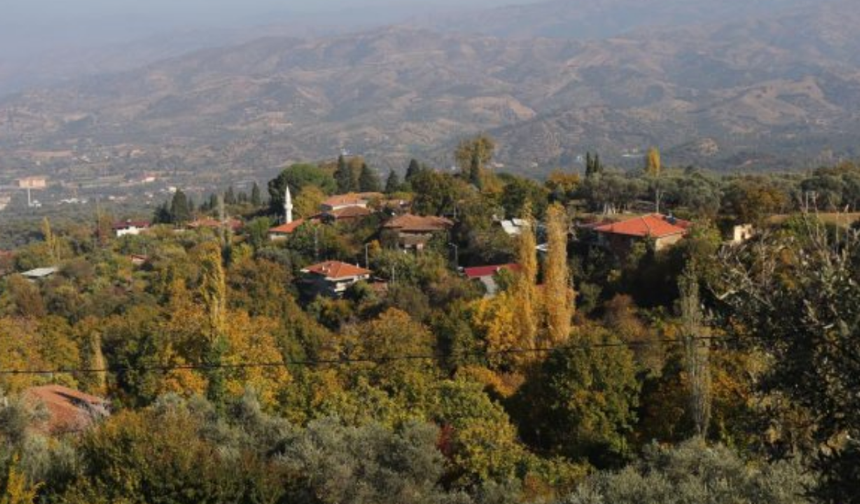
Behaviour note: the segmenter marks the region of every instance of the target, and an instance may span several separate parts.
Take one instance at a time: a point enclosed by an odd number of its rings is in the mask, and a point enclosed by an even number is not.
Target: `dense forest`
[[[406,171],[382,177],[358,158],[288,167],[265,187],[238,194],[232,188],[196,204],[180,190],[154,213],[148,232],[117,238],[112,227],[130,216],[101,211],[86,220],[13,231],[27,238],[0,256],[0,459],[0,503],[579,503],[860,503],[860,237],[855,213],[860,199],[860,167],[847,163],[798,175],[717,175],[662,165],[654,148],[640,171],[616,172],[589,154],[585,175],[557,171],[541,182],[489,170],[494,145],[488,137],[463,142],[456,151],[459,172],[438,171],[413,160]],[[46,407],[28,399],[28,390],[51,383],[108,400],[111,406],[86,429],[60,434],[45,431]],[[595,240],[595,224],[657,213],[690,225],[682,241],[663,248],[647,237],[619,255]],[[307,267],[329,259],[366,267],[373,275],[337,296],[319,296],[307,290]],[[453,224],[418,250],[405,251],[385,223],[403,213],[444,218]],[[315,217],[326,197],[357,192],[377,193],[366,218],[342,220]],[[281,219],[289,186],[296,218],[305,219],[285,240],[271,240],[269,232]],[[516,269],[497,269],[494,293],[462,274],[461,267],[514,264]],[[749,224],[755,236],[732,241],[732,229]],[[55,273],[37,280],[21,274],[53,265]],[[521,231],[511,235],[499,222],[517,218]],[[208,217],[216,226],[190,226]]]

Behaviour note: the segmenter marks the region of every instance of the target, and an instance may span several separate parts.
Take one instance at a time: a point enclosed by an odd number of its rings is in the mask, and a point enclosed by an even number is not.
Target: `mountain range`
[[[402,168],[413,155],[439,166],[449,166],[452,147],[463,137],[485,131],[498,140],[497,162],[506,170],[539,175],[557,167],[574,167],[585,151],[599,151],[604,159],[615,164],[634,163],[644,148],[659,146],[667,163],[733,170],[787,169],[856,155],[860,107],[860,14],[851,1],[820,2],[811,7],[800,1],[753,1],[737,12],[717,5],[695,16],[682,9],[674,19],[661,15],[675,0],[645,19],[637,9],[629,14],[639,21],[626,24],[618,17],[619,35],[605,26],[591,37],[562,37],[559,32],[630,6],[633,0],[605,0],[604,14],[574,12],[559,1],[499,9],[461,17],[461,25],[435,20],[436,27],[394,26],[358,33],[315,39],[267,37],[238,45],[206,49],[131,70],[20,93],[0,100],[0,162],[20,167],[36,165],[74,175],[76,170],[91,173],[98,159],[44,157],[45,152],[139,152],[138,165],[218,172],[240,168],[252,173],[268,172],[291,161],[329,158],[344,150],[362,155],[380,169]],[[105,155],[101,173],[128,169],[118,158]]]

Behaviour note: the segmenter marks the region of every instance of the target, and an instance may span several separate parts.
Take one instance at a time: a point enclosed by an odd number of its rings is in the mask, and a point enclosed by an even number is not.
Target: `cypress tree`
[[[595,174],[599,174],[603,172],[603,168],[600,162],[599,154],[597,152],[594,157],[593,164],[593,173]]]
[[[385,187],[385,194],[391,194],[397,192],[401,189],[401,185],[399,177],[396,171],[391,170],[387,179]]]
[[[176,224],[187,222],[191,219],[191,212],[189,205],[188,198],[182,190],[177,190],[172,199],[170,207],[170,222]]]
[[[252,205],[256,208],[262,206],[262,202],[261,191],[256,181],[253,185],[251,193],[251,197],[250,201]]]
[[[359,180],[359,190],[362,192],[379,192],[381,188],[381,184],[378,176],[375,170],[371,169],[366,163],[363,163],[361,169]]]
[[[594,166],[592,158],[590,152],[587,152],[586,159],[586,167],[585,172],[586,178],[590,178],[594,173]]]
[[[406,173],[405,178],[406,182],[411,182],[412,179],[421,172],[422,169],[417,160],[413,158],[410,161]]]
[[[355,191],[353,174],[351,169],[343,155],[338,157],[337,168],[334,175],[337,185],[337,189],[339,193],[343,194]]]
[[[233,188],[231,184],[228,188],[224,196],[224,200],[225,204],[229,205],[233,205],[237,203],[237,198]]]

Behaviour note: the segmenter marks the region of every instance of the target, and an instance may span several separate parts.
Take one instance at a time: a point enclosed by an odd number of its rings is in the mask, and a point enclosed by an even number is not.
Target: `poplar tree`
[[[517,248],[517,258],[520,269],[515,285],[515,292],[518,306],[515,315],[517,319],[519,334],[519,346],[524,349],[535,348],[539,316],[539,301],[536,287],[538,268],[536,253],[536,241],[534,231],[534,224],[532,216],[531,205],[527,202],[524,207],[522,219],[528,222],[518,239]]]
[[[210,366],[207,396],[214,404],[221,404],[225,393],[223,372],[220,368],[222,358],[226,351],[227,341],[225,333],[226,313],[227,307],[225,275],[222,263],[222,256],[220,248],[216,246],[211,246],[205,251],[201,261],[202,274],[200,292],[206,314],[205,340],[206,344],[204,359],[204,365]]]
[[[646,174],[653,177],[657,177],[661,174],[662,168],[660,153],[656,147],[651,147],[647,153],[645,163],[645,170]]]
[[[60,261],[60,256],[59,243],[53,232],[49,219],[45,217],[42,223],[42,232],[49,255],[53,265],[58,265]]]
[[[546,259],[544,281],[544,289],[547,318],[547,337],[549,345],[559,345],[567,341],[571,328],[571,319],[575,310],[574,297],[567,258],[567,245],[568,229],[565,209],[557,203],[550,206],[546,215],[546,223],[548,243],[548,251]]]
[[[705,437],[707,433],[711,410],[710,393],[711,380],[709,366],[709,347],[708,340],[703,339],[704,333],[703,316],[700,303],[699,290],[699,281],[695,274],[688,268],[679,280],[680,302],[682,329],[682,334],[685,344],[685,358],[690,390],[689,413],[694,422],[697,433],[700,437]]]

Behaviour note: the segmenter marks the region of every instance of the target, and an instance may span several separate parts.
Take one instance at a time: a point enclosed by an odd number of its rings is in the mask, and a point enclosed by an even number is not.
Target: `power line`
[[[52,370],[27,369],[15,370],[16,369],[0,370],[0,376],[19,375],[89,374],[103,373],[152,372],[234,370],[257,368],[284,368],[294,366],[314,367],[319,366],[343,366],[359,364],[374,364],[378,365],[401,361],[440,360],[446,357],[440,354],[425,354],[421,355],[402,355],[376,358],[364,357],[359,358],[347,357],[332,359],[298,360],[287,359],[273,362],[250,362],[236,363],[139,366],[111,366],[101,369],[75,368],[60,368]],[[575,345],[564,345],[555,347],[515,349],[481,352],[468,352],[459,354],[460,357],[470,357],[487,358],[495,356],[534,354],[546,354],[558,351],[565,351],[599,349],[647,347],[668,344],[685,343],[691,340],[698,342],[726,341],[737,339],[726,337],[695,337],[669,339]]]

